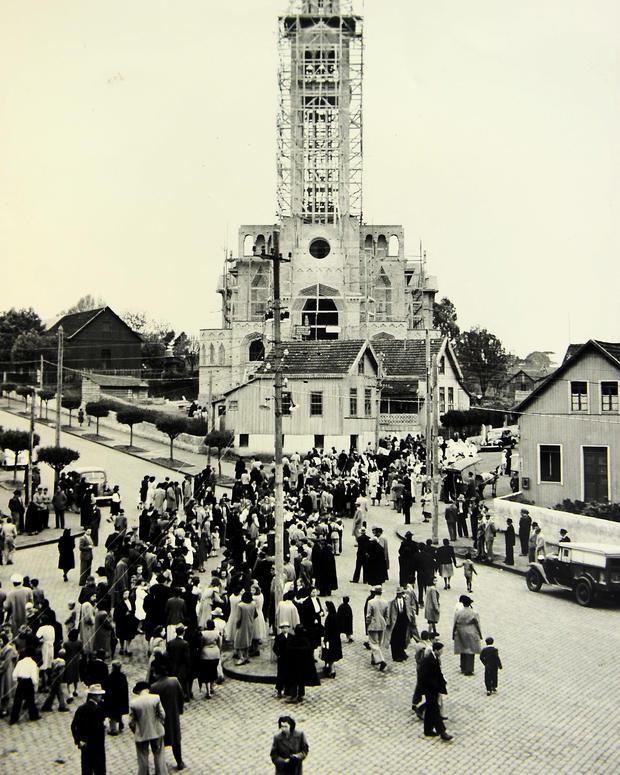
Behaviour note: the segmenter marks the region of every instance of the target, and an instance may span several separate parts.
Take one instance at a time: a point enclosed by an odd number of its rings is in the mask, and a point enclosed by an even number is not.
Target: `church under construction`
[[[261,364],[273,338],[270,304],[273,296],[273,262],[265,258],[273,249],[275,230],[280,252],[287,261],[281,263],[282,340],[318,343],[328,353],[330,340],[369,340],[381,359],[383,342],[393,354],[396,341],[403,341],[403,352],[410,351],[413,341],[422,346],[426,329],[432,328],[432,310],[437,281],[427,274],[424,254],[407,255],[402,225],[366,224],[363,212],[362,149],[363,19],[353,11],[350,0],[295,0],[278,20],[279,72],[279,112],[277,122],[277,223],[244,225],[239,228],[237,250],[227,257],[218,289],[222,299],[222,328],[201,330],[200,375],[200,397],[218,396],[250,379]],[[441,343],[435,342],[433,349],[436,353]]]

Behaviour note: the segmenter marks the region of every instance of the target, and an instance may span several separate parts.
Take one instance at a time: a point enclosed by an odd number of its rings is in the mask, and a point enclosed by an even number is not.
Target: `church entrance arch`
[[[308,341],[319,340],[329,340],[338,339],[339,316],[337,307],[333,299],[318,297],[307,299],[302,310],[302,324],[305,329],[309,329],[309,333],[303,335],[303,339]]]

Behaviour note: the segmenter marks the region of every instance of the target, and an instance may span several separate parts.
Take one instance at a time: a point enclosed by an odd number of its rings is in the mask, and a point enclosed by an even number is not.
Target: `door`
[[[608,469],[608,447],[583,447],[583,456],[584,495],[583,500],[587,502],[598,501],[607,501],[609,494]]]
[[[351,434],[350,437],[350,450],[355,451],[357,451],[358,447],[358,435],[356,434]]]

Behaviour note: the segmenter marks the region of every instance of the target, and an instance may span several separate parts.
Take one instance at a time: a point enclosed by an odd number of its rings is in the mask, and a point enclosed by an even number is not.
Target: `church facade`
[[[327,353],[330,341],[420,340],[431,327],[436,281],[427,274],[424,255],[409,256],[401,224],[367,224],[362,214],[362,102],[363,20],[346,0],[293,0],[287,13],[279,18],[279,79],[277,223],[244,225],[239,228],[236,250],[227,257],[218,288],[222,302],[222,327],[201,330],[199,399],[215,398],[248,381],[257,372],[274,337],[271,305],[274,294],[273,255],[276,246],[284,261],[280,262],[280,284],[282,341],[316,342]]]

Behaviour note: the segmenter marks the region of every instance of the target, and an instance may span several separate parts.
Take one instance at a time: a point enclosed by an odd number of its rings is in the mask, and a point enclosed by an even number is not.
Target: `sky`
[[[237,228],[244,223],[270,223],[276,220],[277,14],[286,9],[286,0],[53,0],[0,0],[0,256],[4,269],[0,308],[32,306],[47,320],[88,293],[102,297],[113,309],[142,311],[188,333],[220,325],[220,304],[215,289],[226,249],[235,250]],[[616,0],[432,0],[366,0],[357,4],[365,18],[364,141],[364,221],[405,225],[406,254],[417,254],[420,239],[427,253],[429,273],[438,277],[440,296],[448,296],[456,306],[461,328],[480,325],[495,333],[512,353],[551,350],[560,359],[568,343],[594,338],[618,341],[620,127],[619,4]]]

